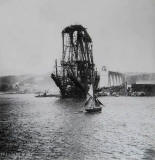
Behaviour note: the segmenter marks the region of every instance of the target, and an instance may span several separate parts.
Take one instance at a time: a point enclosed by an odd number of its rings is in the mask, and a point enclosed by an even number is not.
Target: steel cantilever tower
[[[80,25],[72,25],[63,29],[62,34],[62,59],[60,63],[60,66],[57,65],[57,60],[56,62],[56,66],[55,73],[52,73],[51,76],[60,90],[62,97],[77,97],[82,98],[86,97],[89,87],[93,79],[93,81],[95,88],[97,88],[99,80],[99,76],[96,69],[95,70],[95,65],[93,59],[92,40],[88,33],[87,32],[86,28]]]

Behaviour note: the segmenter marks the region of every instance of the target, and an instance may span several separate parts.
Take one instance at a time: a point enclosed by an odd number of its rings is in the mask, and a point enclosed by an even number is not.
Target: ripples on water
[[[36,98],[32,95],[0,95],[0,157],[3,159],[20,159],[25,160],[29,159],[36,160],[34,159],[49,160],[53,159],[66,160],[94,160],[96,159],[101,160],[103,159],[108,160],[112,159],[133,160],[139,160],[144,159],[155,160],[155,97],[104,97],[100,100],[105,104],[102,113],[90,114],[79,112],[82,108],[83,102],[71,99],[64,100],[56,98]]]

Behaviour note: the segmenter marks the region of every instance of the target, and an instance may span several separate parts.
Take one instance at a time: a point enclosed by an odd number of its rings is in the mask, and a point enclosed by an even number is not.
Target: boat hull
[[[102,111],[102,107],[96,107],[92,108],[86,108],[85,111],[91,113],[97,112],[101,112]]]

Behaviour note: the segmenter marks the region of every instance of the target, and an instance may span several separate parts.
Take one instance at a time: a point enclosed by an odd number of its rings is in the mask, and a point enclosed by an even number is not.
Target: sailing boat
[[[93,87],[93,85],[91,85],[89,90],[87,99],[84,105],[85,105],[85,111],[90,113],[97,112],[101,112],[102,110],[101,104],[102,105],[103,105],[97,98],[94,94]]]

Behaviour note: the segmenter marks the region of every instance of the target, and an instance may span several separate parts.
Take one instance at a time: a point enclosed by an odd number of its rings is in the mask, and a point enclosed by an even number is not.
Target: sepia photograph
[[[155,0],[0,0],[0,160],[155,160]]]

